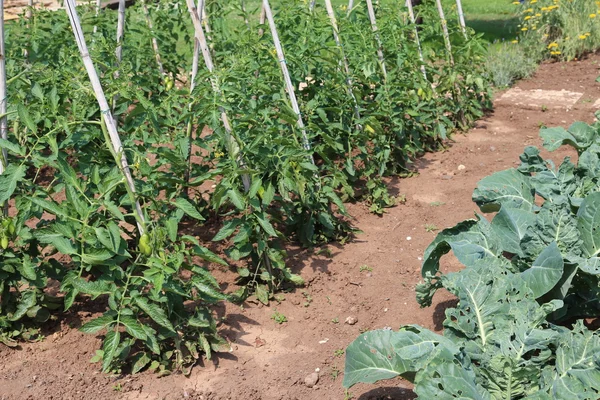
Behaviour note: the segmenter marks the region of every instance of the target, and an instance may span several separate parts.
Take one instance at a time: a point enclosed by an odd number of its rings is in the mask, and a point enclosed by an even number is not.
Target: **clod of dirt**
[[[355,325],[358,321],[358,319],[357,318],[353,316],[350,316],[345,319],[345,323],[349,325]]]
[[[319,379],[319,374],[316,372],[312,372],[314,373],[309,374],[304,380],[305,385],[310,388],[312,388],[318,383]]]

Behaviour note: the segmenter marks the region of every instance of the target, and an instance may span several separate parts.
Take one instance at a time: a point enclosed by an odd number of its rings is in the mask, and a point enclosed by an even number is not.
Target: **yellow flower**
[[[558,46],[559,45],[555,42],[550,43],[547,47],[548,49],[557,48]]]
[[[527,27],[523,27],[522,29],[521,27],[521,31],[526,31],[529,29]]]
[[[511,4],[515,5],[520,5],[520,2],[516,1]]]
[[[529,3],[533,4],[537,3],[538,0],[531,0],[531,2]]]
[[[590,13],[589,18],[593,19],[596,18],[596,14],[591,14]]]
[[[527,16],[523,19],[526,21],[532,18],[531,16]]]
[[[536,13],[535,16],[537,17],[541,17],[541,14],[540,13]]]
[[[549,54],[554,55],[559,55],[562,53],[559,51],[553,51]]]
[[[588,37],[585,35],[579,35],[579,39],[582,40],[586,39]]]
[[[533,13],[533,9],[531,8],[527,9],[523,12],[528,13]]]
[[[592,34],[590,32],[586,32],[584,35],[587,37],[588,37]]]
[[[516,40],[512,40],[511,43],[516,44],[519,42]]]

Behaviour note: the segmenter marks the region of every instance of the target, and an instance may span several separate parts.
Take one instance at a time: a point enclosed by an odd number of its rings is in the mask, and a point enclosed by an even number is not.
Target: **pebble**
[[[309,374],[304,380],[305,385],[310,388],[312,388],[318,383],[319,379],[319,374],[316,372],[312,372],[314,373]]]
[[[345,319],[345,323],[349,325],[355,325],[358,321],[358,319],[357,318],[353,316],[350,316]]]
[[[413,238],[409,236],[405,239],[408,241],[409,241]]]
[[[463,170],[466,169],[466,166],[461,164],[462,165],[459,165],[457,169],[459,170]]]

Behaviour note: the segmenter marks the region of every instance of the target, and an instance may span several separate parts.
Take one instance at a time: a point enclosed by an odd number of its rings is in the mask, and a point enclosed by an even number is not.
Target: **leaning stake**
[[[412,24],[413,24],[414,28],[415,41],[417,45],[420,59],[421,63],[421,71],[425,79],[427,80],[427,75],[424,63],[424,58],[420,41],[418,31],[418,27],[416,21],[412,4],[412,0],[406,0],[406,5],[408,9],[410,19]]]
[[[140,235],[145,234],[145,221],[141,207],[135,195],[135,186],[118,132],[99,79],[92,60],[91,60],[85,40],[78,15],[76,11],[76,6],[74,0],[64,0],[65,8],[70,20],[71,25],[85,68],[87,72],[95,94],[110,141],[107,145],[112,145],[112,152],[116,159],[115,161],[120,162],[121,170],[126,180],[126,186],[131,202],[135,204],[135,215]]]
[[[381,40],[379,35],[378,30],[375,13],[373,7],[372,0],[366,0],[371,27],[376,39],[378,47],[377,51],[378,57],[383,74],[385,80],[387,78],[387,73],[384,58]]]
[[[452,49],[446,20],[442,5],[441,0],[436,0],[436,3],[441,22],[442,26],[444,39],[446,48],[447,49],[451,65],[454,65],[454,61],[452,53]]]
[[[459,20],[459,21],[463,35],[467,38],[466,26],[462,5],[462,1],[460,0],[456,0],[457,9]]]
[[[339,34],[339,31],[336,18],[335,13],[332,6],[331,0],[325,0],[326,9],[333,29],[333,34],[336,44],[340,51],[342,56],[342,60],[346,76],[346,81],[348,92],[353,100],[354,104],[354,112],[357,119],[360,119],[360,114],[357,100],[352,89],[352,83],[349,65],[348,60],[344,51]]]
[[[286,87],[287,92],[293,109],[297,116],[297,125],[302,132],[303,146],[307,151],[311,149],[303,120],[300,111],[292,82],[290,76],[285,57],[277,31],[272,12],[270,7],[269,0],[263,0],[263,7],[269,24],[277,55]],[[314,165],[314,159],[311,153],[310,160]]]
[[[142,2],[142,7],[146,22],[152,36],[152,40],[151,40],[154,53],[155,57],[160,73],[163,78],[165,77],[165,73],[163,65],[161,59],[157,40],[153,29],[153,25],[147,5],[146,1],[144,0]]]
[[[211,54],[207,44],[206,38],[202,26],[202,22],[198,16],[199,15],[199,11],[194,4],[193,0],[186,0],[188,8],[194,27],[195,38],[197,39],[201,51],[207,68],[211,74],[214,70],[214,66]],[[228,150],[236,160],[239,166],[243,168],[244,167],[244,163],[239,153],[239,145],[232,134],[232,128],[230,124],[229,119],[223,107],[219,107],[221,118],[225,131],[225,138]],[[246,192],[249,190],[251,182],[248,174],[242,174],[242,181]],[[211,82],[213,90],[218,96],[223,96],[215,78]]]
[[[6,79],[5,56],[4,25],[4,0],[0,0],[0,116],[0,137],[6,141],[8,137],[7,120],[6,116],[7,108],[7,86]],[[0,155],[0,174],[4,173],[7,166],[7,152],[5,148],[2,148]],[[2,213],[5,217],[8,213],[8,205],[7,203],[2,206]]]

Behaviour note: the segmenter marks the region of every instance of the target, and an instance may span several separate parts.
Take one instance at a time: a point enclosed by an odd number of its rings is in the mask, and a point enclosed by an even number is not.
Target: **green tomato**
[[[140,252],[146,256],[150,256],[152,253],[152,249],[150,245],[150,239],[148,235],[149,234],[143,234],[140,239],[139,242],[139,248]]]
[[[166,77],[165,80],[165,87],[166,91],[170,91],[172,88],[174,84],[173,79],[169,77]]]
[[[2,247],[2,249],[7,249],[9,244],[8,237],[5,235],[3,235],[0,239],[0,247]]]

